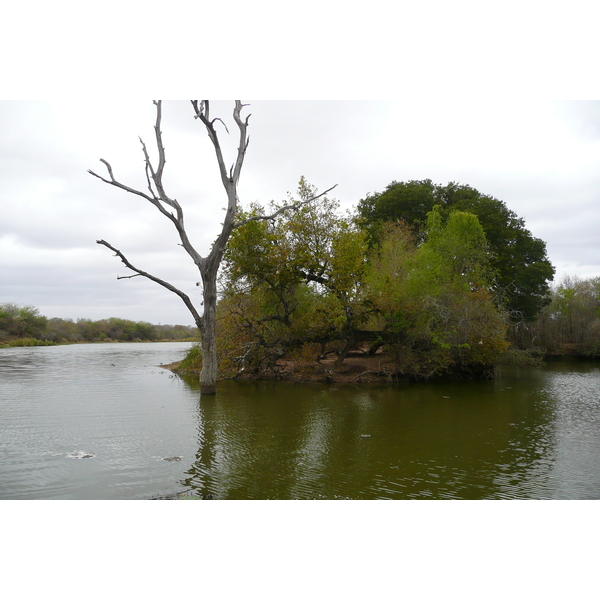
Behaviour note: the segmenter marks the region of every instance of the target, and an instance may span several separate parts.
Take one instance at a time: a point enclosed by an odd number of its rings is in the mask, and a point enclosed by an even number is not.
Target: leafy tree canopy
[[[306,283],[321,287],[336,296],[348,298],[356,294],[355,284],[359,280],[364,267],[366,250],[366,235],[340,214],[338,201],[325,196],[317,202],[302,205],[298,209],[279,213],[274,219],[250,221],[233,232],[225,256],[223,275],[227,287],[265,284],[273,290],[282,290],[301,283]],[[298,189],[298,203],[315,196],[317,190],[301,177]],[[238,210],[238,218],[243,220],[264,214],[264,208],[255,203],[248,211]],[[280,206],[275,203],[271,203],[269,211],[276,214]],[[290,198],[287,205],[295,200]]]
[[[314,202],[302,203],[316,195],[316,189],[301,178],[296,196],[288,199],[286,205],[297,203],[298,208],[280,212],[278,203],[271,203],[267,212],[277,216],[267,219],[251,220],[266,213],[262,206],[254,204],[247,210],[238,209],[237,219],[247,222],[232,233],[224,258],[221,280],[223,291],[220,307],[221,347],[231,346],[221,352],[226,365],[229,352],[239,353],[240,343],[246,347],[239,364],[246,367],[252,360],[254,364],[277,356],[278,348],[288,349],[307,343],[335,340],[351,341],[353,328],[361,321],[361,283],[367,255],[366,234],[340,213],[338,201],[325,196]]]
[[[383,223],[401,221],[407,223],[419,241],[423,242],[428,225],[428,214],[436,207],[442,220],[447,219],[452,211],[468,212],[477,216],[489,244],[491,269],[495,271],[495,279],[492,289],[498,302],[502,301],[514,319],[533,320],[539,312],[549,301],[549,283],[553,278],[555,270],[547,257],[545,242],[535,237],[526,229],[524,221],[503,202],[491,196],[483,194],[472,187],[451,182],[444,186],[435,183],[428,179],[405,182],[391,182],[383,192],[371,194],[359,201],[357,208],[357,224],[370,235],[370,245],[377,245],[381,237]]]
[[[507,325],[504,311],[495,306],[487,289],[492,272],[488,268],[489,258],[485,236],[476,216],[458,211],[452,212],[444,224],[440,210],[434,208],[427,217],[426,241],[417,247],[413,242],[415,236],[404,222],[388,223],[382,227],[379,245],[372,252],[365,279],[365,286],[372,305],[380,313],[379,330],[392,333],[396,340],[394,346],[398,363],[403,371],[418,377],[428,377],[434,374],[453,370],[474,375],[485,373],[508,345],[505,339]]]

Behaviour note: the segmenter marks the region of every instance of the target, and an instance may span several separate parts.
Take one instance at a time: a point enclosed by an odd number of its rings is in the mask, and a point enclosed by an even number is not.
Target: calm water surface
[[[182,492],[213,495],[216,499],[600,499],[600,371],[596,362],[551,363],[541,370],[500,370],[495,381],[405,384],[393,386],[341,386],[223,382],[216,397],[200,397],[197,382],[178,378],[157,365],[181,359],[189,343],[163,343],[155,344],[112,344],[0,349],[0,499],[141,499]]]

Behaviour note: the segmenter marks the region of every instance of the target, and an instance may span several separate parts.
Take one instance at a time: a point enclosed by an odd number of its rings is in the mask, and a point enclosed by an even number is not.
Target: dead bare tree
[[[245,105],[237,99],[233,112],[233,118],[239,130],[239,144],[235,163],[227,170],[218,136],[214,126],[217,121],[225,125],[220,118],[211,119],[209,115],[209,100],[192,102],[194,117],[203,123],[215,150],[222,183],[226,191],[228,202],[221,232],[206,257],[202,257],[191,244],[185,229],[183,211],[178,201],[169,197],[164,190],[162,179],[165,162],[165,152],[162,140],[161,123],[161,101],[155,101],[156,111],[155,134],[158,153],[158,166],[154,168],[144,142],[140,139],[144,156],[148,192],[135,189],[120,182],[115,178],[111,165],[105,159],[100,159],[108,171],[108,178],[102,177],[91,170],[87,172],[106,183],[147,200],[172,222],[178,232],[181,244],[198,268],[202,280],[203,315],[196,309],[189,296],[169,283],[134,266],[122,252],[103,239],[96,242],[111,249],[135,275],[117,277],[121,279],[140,276],[148,278],[179,296],[190,311],[200,332],[203,364],[200,379],[202,394],[215,394],[218,368],[216,338],[217,274],[229,238],[233,230],[251,220],[264,219],[273,219],[283,210],[295,208],[317,199],[332,190],[335,186],[308,200],[284,206],[274,214],[257,217],[235,223],[238,201],[237,188],[249,139],[247,132],[249,116],[242,118],[241,113]]]

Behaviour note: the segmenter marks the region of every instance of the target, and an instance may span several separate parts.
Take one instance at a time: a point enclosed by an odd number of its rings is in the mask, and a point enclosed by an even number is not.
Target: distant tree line
[[[550,287],[555,270],[547,256],[545,243],[528,232],[523,221],[501,201],[460,184],[435,185],[429,180],[391,183],[382,193],[370,194],[359,202],[355,210],[342,215],[337,201],[325,196],[317,202],[304,203],[318,191],[302,177],[295,200],[292,196],[284,204],[297,203],[297,209],[281,213],[275,201],[265,208],[256,203],[238,211],[238,218],[247,222],[232,233],[220,275],[221,292],[218,307],[218,345],[221,376],[277,376],[280,358],[309,362],[335,356],[340,364],[350,352],[373,356],[385,352],[387,374],[419,379],[448,374],[470,377],[489,376],[495,363],[520,361],[525,365],[531,356],[572,344],[592,355],[600,344],[598,281],[569,280],[558,286]],[[196,348],[189,356],[199,363],[202,355]]]
[[[0,304],[0,345],[18,345],[22,343],[35,344],[35,340],[41,344],[46,343],[106,342],[117,341],[176,341],[197,338],[195,327],[180,325],[155,325],[141,321],[137,322],[118,318],[112,318],[95,321],[88,319],[75,320],[58,318],[48,318],[40,314],[39,310],[32,306],[23,306],[12,303]]]
[[[552,286],[549,303],[543,308],[534,322],[517,324],[511,332],[511,337],[518,346],[525,348],[537,348],[549,355],[575,355],[593,357],[600,357],[600,277],[584,278],[566,276],[560,283]]]

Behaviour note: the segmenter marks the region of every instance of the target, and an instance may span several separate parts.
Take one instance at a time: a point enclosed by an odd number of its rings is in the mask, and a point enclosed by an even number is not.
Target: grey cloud
[[[391,181],[430,178],[438,184],[456,180],[499,198],[524,219],[532,234],[545,240],[553,263],[582,269],[586,276],[600,275],[600,243],[595,232],[599,222],[600,152],[596,142],[600,128],[600,103],[512,103],[488,105],[479,100],[460,104],[437,98],[433,101],[305,102],[251,101],[250,144],[240,183],[241,204],[285,199],[287,191],[295,192],[300,175],[321,189],[338,184],[333,194],[346,207],[352,207],[369,192],[382,191]],[[197,295],[197,270],[179,246],[173,227],[146,201],[104,184],[86,173],[88,168],[103,172],[100,156],[110,161],[119,180],[144,190],[146,185],[138,134],[143,137],[154,156],[152,102],[113,102],[87,103],[0,102],[0,201],[3,217],[0,221],[0,300],[35,304],[47,315],[99,318],[114,316],[158,322],[192,322],[180,300],[162,288],[140,278],[116,281],[126,270],[109,250],[94,244],[101,237],[123,251],[133,263]],[[226,201],[219,178],[213,150],[186,101],[164,103],[163,132],[167,156],[165,179],[170,194],[183,203],[190,237],[204,254],[217,234]],[[232,102],[215,102],[211,112],[231,125]],[[228,135],[221,130],[226,157],[233,157],[238,140],[233,127]]]

